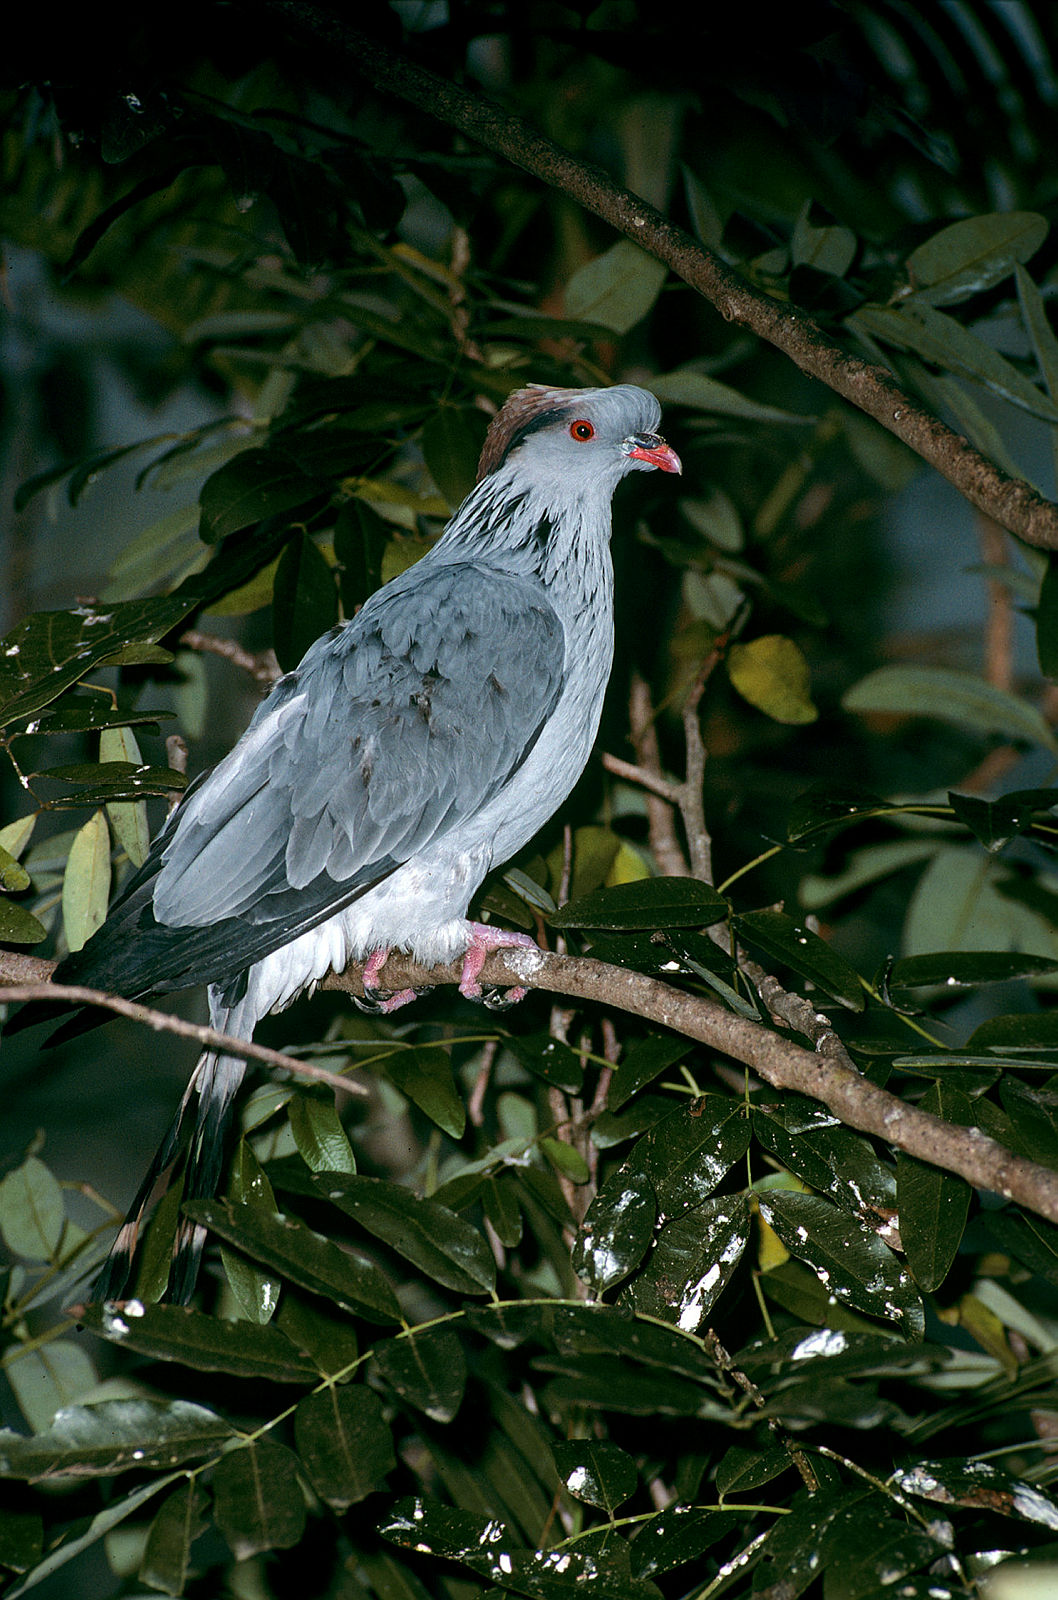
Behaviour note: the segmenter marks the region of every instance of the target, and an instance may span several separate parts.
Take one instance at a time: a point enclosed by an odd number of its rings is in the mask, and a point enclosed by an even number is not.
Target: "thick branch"
[[[742,324],[786,354],[804,371],[874,418],[944,476],[976,507],[1031,545],[1058,549],[1058,508],[1023,480],[1010,478],[960,436],[908,397],[888,370],[848,354],[799,309],[762,293],[711,251],[603,171],[577,159],[544,137],[529,123],[478,93],[472,93],[419,67],[304,0],[269,0],[269,6],[293,28],[324,42],[378,89],[392,94],[429,113],[573,199],[664,262],[732,322]]]
[[[485,985],[519,985],[601,1003],[641,1017],[719,1050],[748,1066],[773,1087],[795,1091],[825,1104],[844,1124],[873,1135],[937,1167],[960,1174],[972,1184],[1010,1199],[1058,1223],[1058,1173],[1013,1154],[975,1128],[958,1128],[876,1087],[847,1064],[847,1057],[814,1052],[765,1027],[727,1011],[710,1000],[680,991],[647,976],[598,961],[524,950],[491,953],[481,976]],[[423,969],[404,956],[394,955],[380,974],[381,987],[392,990],[459,982],[460,966]],[[359,966],[326,978],[320,987],[362,994]]]

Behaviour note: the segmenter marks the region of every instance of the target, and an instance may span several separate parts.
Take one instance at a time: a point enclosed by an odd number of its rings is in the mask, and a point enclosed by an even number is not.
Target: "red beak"
[[[680,474],[682,470],[682,465],[677,453],[659,436],[646,433],[632,436],[628,442],[629,447],[627,453],[631,458],[642,461],[665,472]]]

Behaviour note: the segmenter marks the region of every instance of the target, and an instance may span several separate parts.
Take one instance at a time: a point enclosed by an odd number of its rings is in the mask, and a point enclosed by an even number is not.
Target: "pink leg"
[[[479,999],[483,993],[478,979],[489,951],[508,948],[528,948],[536,950],[538,946],[530,936],[478,923],[469,923],[471,938],[464,957],[459,989],[466,998]],[[523,999],[528,991],[518,985],[507,990],[508,1003],[514,1003]]]
[[[415,989],[409,988],[389,994],[385,999],[376,999],[376,994],[379,987],[379,975],[390,955],[390,947],[383,947],[372,952],[364,967],[362,978],[366,999],[375,1001],[378,1010],[383,1014],[389,1014],[417,998]]]

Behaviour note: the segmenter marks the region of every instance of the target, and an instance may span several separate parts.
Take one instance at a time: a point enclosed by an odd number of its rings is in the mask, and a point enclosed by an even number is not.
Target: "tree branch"
[[[715,254],[600,169],[575,158],[540,134],[531,124],[478,93],[472,93],[421,68],[305,0],[268,0],[268,5],[292,30],[324,43],[379,90],[394,95],[427,112],[571,198],[662,261],[715,306],[726,320],[743,325],[782,351],[803,370],[879,422],[952,483],[974,505],[1029,544],[1058,549],[1058,508],[1023,480],[1012,478],[906,394],[889,370],[850,355],[798,308],[765,295]]]
[[[844,1124],[877,1137],[933,1165],[959,1174],[977,1187],[995,1192],[1058,1224],[1058,1173],[1013,1154],[977,1129],[956,1127],[874,1086],[850,1065],[843,1046],[831,1055],[828,1045],[837,1038],[827,1022],[816,1054],[771,1029],[727,1011],[707,998],[686,993],[645,975],[597,961],[523,949],[490,953],[482,975],[484,985],[520,985],[606,1005],[644,1018],[718,1050],[747,1065],[773,1087],[791,1090],[824,1103]],[[391,990],[459,982],[460,963],[428,970],[395,953],[380,974],[381,987]],[[322,981],[321,988],[362,994],[361,967],[355,965]]]

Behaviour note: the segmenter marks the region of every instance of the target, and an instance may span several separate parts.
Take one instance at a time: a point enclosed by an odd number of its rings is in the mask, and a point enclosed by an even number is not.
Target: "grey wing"
[[[259,710],[240,743],[183,805],[154,886],[153,913],[158,922],[173,928],[203,928],[240,918],[255,959],[344,906],[446,830],[484,807],[526,759],[557,703],[563,682],[563,627],[539,584],[474,563],[437,564],[416,568],[384,589],[348,624],[318,642]]]

